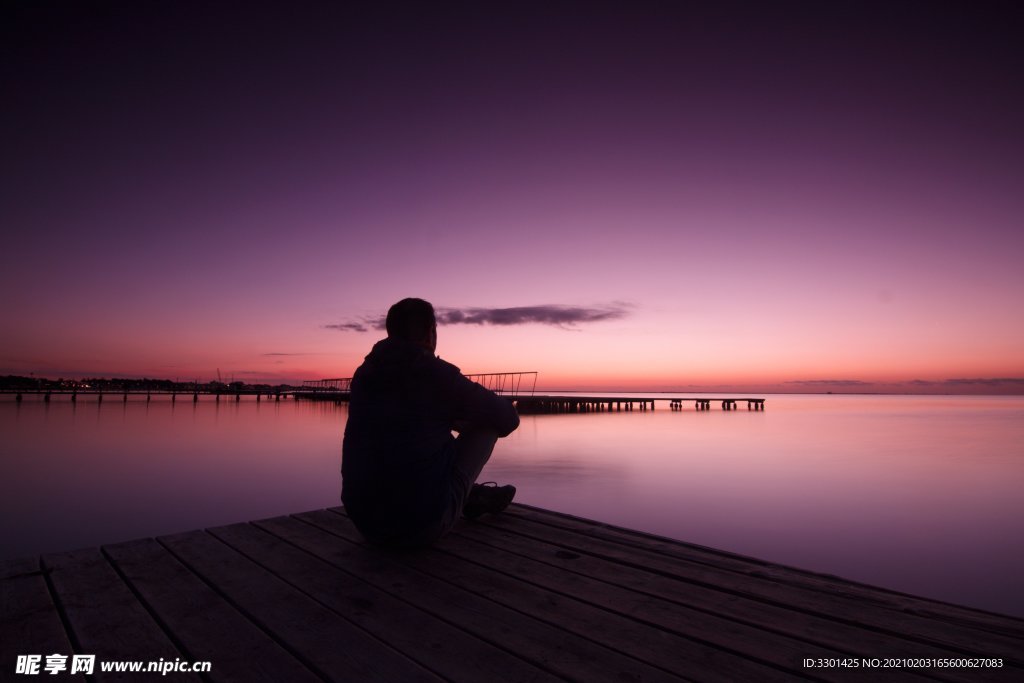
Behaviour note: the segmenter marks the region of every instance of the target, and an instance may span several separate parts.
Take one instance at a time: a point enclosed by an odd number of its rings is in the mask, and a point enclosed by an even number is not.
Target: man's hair
[[[435,312],[432,305],[427,301],[417,298],[406,298],[391,306],[387,314],[385,325],[389,337],[403,339],[409,341],[418,341],[427,337],[436,324]]]

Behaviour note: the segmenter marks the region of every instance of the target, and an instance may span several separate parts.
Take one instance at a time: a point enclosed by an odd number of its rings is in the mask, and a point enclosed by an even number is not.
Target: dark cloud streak
[[[785,384],[792,384],[814,386],[821,386],[825,385],[832,386],[843,386],[847,387],[862,386],[866,386],[870,383],[858,380],[793,380],[785,382]]]
[[[503,308],[468,308],[464,309],[442,308],[437,311],[439,324],[508,325],[517,325],[535,323],[566,327],[584,323],[598,322],[624,318],[628,313],[623,305],[613,305],[598,307],[586,307],[555,305],[532,306]]]
[[[369,329],[365,324],[351,322],[349,323],[345,323],[327,324],[322,327],[328,329],[345,332],[351,331],[360,332],[365,332]]]
[[[953,386],[966,385],[1005,386],[1024,386],[1024,378],[958,378],[944,380],[944,384]]]
[[[545,305],[499,308],[436,308],[438,325],[484,325],[507,326],[530,324],[539,324],[555,326],[565,329],[575,329],[577,325],[621,319],[628,316],[630,305],[619,303],[590,307],[546,304]],[[345,332],[366,332],[372,329],[385,329],[385,316],[363,318],[362,322],[353,321],[324,325],[325,328]]]

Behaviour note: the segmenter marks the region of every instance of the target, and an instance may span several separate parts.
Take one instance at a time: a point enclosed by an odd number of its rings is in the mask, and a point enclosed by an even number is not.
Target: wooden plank
[[[506,580],[504,585],[482,587],[477,575],[495,574],[486,569],[456,560],[452,562],[416,562],[412,555],[407,555],[411,565],[418,568],[425,564],[427,573],[482,594],[500,603],[549,622],[557,622],[562,628],[586,635],[611,648],[671,671],[693,663],[708,664],[715,675],[701,680],[735,681],[741,673],[749,680],[791,680],[791,677],[773,676],[779,672],[743,660],[733,662],[728,654],[698,646],[691,642],[629,620],[581,605],[577,606],[555,594],[540,591],[520,581]],[[467,680],[530,680],[539,671],[531,666],[524,677],[501,660],[494,661],[494,648],[490,648],[482,667],[493,673],[482,679],[477,672]],[[312,574],[301,578],[304,587],[317,580],[326,581],[332,588],[338,581],[317,565]],[[269,558],[286,566],[299,562],[299,558],[287,558],[287,553],[274,547]],[[412,636],[413,644],[420,644],[426,631],[416,626]],[[455,650],[462,660],[472,655],[472,651],[459,644]],[[431,638],[442,641],[450,637],[437,632]],[[394,638],[395,623],[386,623]],[[364,588],[360,588],[364,595],[373,596]],[[400,647],[407,652],[408,644]],[[541,609],[529,609],[536,604]],[[442,642],[433,647],[442,648]]]
[[[209,534],[197,531],[162,537],[157,539],[192,571],[200,576],[251,620],[276,637],[282,645],[323,678],[329,680],[426,682],[440,679],[402,655],[359,629]]]
[[[1024,666],[1024,640],[912,614],[889,610],[831,594],[778,583],[738,573],[720,571],[702,564],[684,561],[642,548],[628,547],[514,516],[494,515],[483,523],[539,540],[544,540],[577,553],[592,555],[630,566],[657,572],[699,585],[731,592],[738,595],[873,629],[896,636],[910,638],[971,656],[1003,658],[1008,664],[1017,667]]]
[[[467,537],[464,530],[476,528],[482,536],[498,530],[464,523],[435,547],[474,563],[477,567],[469,572],[449,563],[438,569],[458,584],[579,633],[675,671],[699,673],[698,680],[773,680],[813,675],[817,680],[847,681],[847,671],[822,669],[808,674],[801,665],[804,658],[836,659],[852,656],[847,647],[825,647],[811,640],[795,638],[756,626],[750,626],[717,614],[690,609],[685,600],[674,602],[652,591],[644,593],[622,588],[604,580],[593,580],[564,568],[547,565],[502,550],[504,545],[518,540],[513,536],[493,539],[493,547],[483,546]],[[921,681],[914,673],[894,671],[890,680]],[[730,616],[736,597],[716,605],[717,610]],[[359,538],[354,528],[347,524],[333,530],[352,538]],[[521,545],[546,546],[552,555],[558,550],[549,545],[519,538]],[[505,580],[495,577],[493,568],[509,576]],[[819,627],[834,628],[836,623],[824,621]],[[643,573],[635,568],[622,568],[626,573]],[[619,619],[599,616],[618,613]]]
[[[238,524],[212,529],[208,531],[306,594],[448,680],[470,683],[493,680],[512,681],[560,681],[525,661],[468,634],[378,589],[288,542],[288,536],[279,537],[253,524]]]
[[[192,661],[211,661],[211,671],[206,675],[213,681],[254,681],[310,683],[321,680],[269,636],[253,624],[198,577],[191,572],[160,544],[151,539],[104,546],[104,552],[136,592],[154,613],[162,624],[182,645]]]
[[[81,673],[70,676],[70,656],[74,651],[52,599],[38,559],[24,559],[4,562],[3,571],[4,578],[0,579],[0,670],[6,675],[15,674],[18,655],[39,655],[44,665],[46,655],[57,654],[69,656],[67,671],[62,672],[61,679],[82,682],[86,679]]]
[[[661,667],[706,681],[732,681],[741,680],[778,681],[802,678],[801,657],[838,657],[840,652],[782,638],[698,612],[649,596],[634,593],[603,584],[490,547],[450,534],[437,545],[438,549],[464,561],[425,571],[445,570],[450,580],[504,604]],[[727,649],[704,638],[707,627],[751,639],[750,647]],[[665,622],[688,624],[686,629],[668,629]]]
[[[4,579],[30,573],[37,573],[41,571],[39,558],[35,556],[0,560],[0,579]]]
[[[71,639],[76,643],[79,654],[96,654],[95,679],[100,680],[137,680],[138,674],[101,671],[100,662],[109,660],[170,661],[189,659],[173,643],[96,548],[46,555],[42,559],[44,568],[49,572],[59,609],[63,610],[71,629]],[[199,677],[190,673],[169,673],[166,679],[178,681],[200,681]]]
[[[558,676],[577,681],[676,681],[680,678],[569,632],[501,605],[445,580],[440,580],[411,568],[404,560],[413,556],[445,560],[439,553],[391,553],[344,539],[319,526],[339,527],[349,523],[338,515],[323,511],[258,522],[271,533],[288,536],[291,542],[380,588],[500,648],[505,649]]]
[[[899,652],[901,656],[928,657],[959,657],[958,653],[912,642],[832,620],[747,599],[593,557],[566,552],[559,547],[530,539],[493,527],[466,524],[439,546],[449,551],[587,601],[642,618],[667,630],[789,670],[802,671],[803,658],[875,657],[880,652]],[[984,681],[984,673],[947,670],[931,672],[937,679],[953,681]],[[836,680],[846,680],[848,673],[838,669],[814,673]],[[919,680],[912,672],[892,671],[891,680],[904,676]]]
[[[129,680],[130,674],[103,674],[101,661],[210,660],[214,668],[203,680],[263,680],[540,681],[563,679],[587,681],[652,680],[869,680],[874,672],[802,667],[803,657],[1003,657],[1006,669],[933,668],[885,670],[885,680],[1017,680],[1024,677],[1024,637],[1019,637],[1021,620],[941,603],[545,511],[515,505],[507,513],[460,525],[434,548],[414,553],[388,552],[365,545],[340,508],[83,551],[0,561],[0,666],[12,671],[17,654],[97,654],[95,680]],[[170,674],[170,680],[200,680],[194,675]],[[15,651],[37,641],[44,650]]]
[[[897,612],[962,626],[971,631],[986,631],[1015,640],[1024,638],[1024,619],[908,594],[852,581],[836,576],[812,572],[649,534],[524,505],[514,505],[508,509],[508,517],[517,517],[618,544],[653,551],[683,560],[720,566],[739,573],[824,593],[832,597],[853,599],[860,603],[889,609]]]
[[[929,599],[853,581],[830,575],[812,572],[649,534],[529,506],[516,504],[508,509],[508,514],[621,544],[656,551],[668,556],[709,565],[858,600],[899,611],[942,620],[1017,638],[1024,638],[1024,619]]]

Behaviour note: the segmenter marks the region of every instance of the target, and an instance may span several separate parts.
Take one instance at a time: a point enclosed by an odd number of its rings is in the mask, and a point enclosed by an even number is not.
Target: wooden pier
[[[153,674],[111,674],[100,671],[103,661],[211,662],[209,673],[167,675],[167,680],[250,681],[505,681],[906,681],[1018,681],[1024,679],[1024,620],[920,598],[525,506],[517,505],[477,523],[462,522],[432,550],[398,553],[365,546],[341,508],[332,509],[0,563],[0,669],[3,680],[34,680],[14,675],[17,655],[95,654],[94,680],[156,680]],[[87,680],[66,672],[54,680]]]
[[[724,411],[736,410],[739,403],[746,403],[748,410],[764,411],[765,398],[706,397],[632,396],[623,394],[615,396],[588,396],[572,393],[536,395],[535,391],[538,372],[534,371],[519,371],[515,372],[470,374],[464,376],[513,401],[520,414],[616,412],[638,410],[654,410],[658,401],[667,402],[671,410],[682,410],[685,405],[692,402],[697,411],[709,411],[713,402],[719,402]],[[300,391],[295,394],[296,399],[323,400],[347,402],[350,397],[352,377],[305,381]]]
[[[738,402],[746,402],[748,410],[764,411],[765,398],[732,398],[728,397],[714,398],[687,397],[613,396],[584,396],[572,394],[546,395],[508,397],[514,402],[520,414],[545,413],[571,413],[639,411],[654,410],[657,401],[668,402],[671,410],[682,410],[684,405],[692,402],[698,411],[709,410],[713,401],[719,401],[723,410],[736,410]]]
[[[529,395],[501,394],[513,403],[520,414],[581,413],[636,411],[654,410],[657,402],[668,403],[671,410],[683,410],[686,405],[692,403],[697,411],[710,410],[713,402],[718,402],[724,411],[737,410],[740,403],[746,403],[748,410],[761,411],[765,409],[765,398],[701,397],[631,396],[627,395],[611,396],[588,396],[568,393],[564,394]],[[295,399],[331,401],[340,403],[349,402],[351,392],[321,390],[314,392],[296,392]]]
[[[49,403],[54,396],[67,397],[74,404],[80,396],[94,398],[97,403],[103,403],[104,396],[127,403],[130,398],[145,398],[146,402],[150,402],[154,396],[170,396],[172,402],[176,402],[179,397],[197,403],[200,396],[213,396],[218,404],[222,398],[239,402],[243,396],[253,396],[258,403],[263,399],[279,401],[295,395],[299,392],[292,390],[225,389],[221,390],[203,388],[199,389],[164,390],[134,389],[121,390],[111,389],[104,390],[96,389],[34,389],[0,390],[0,395],[14,395],[16,402],[21,403],[24,396],[41,396],[44,402]]]
[[[518,371],[514,372],[469,374],[465,376],[513,402],[521,414],[616,412],[638,410],[654,410],[657,402],[667,402],[671,410],[681,410],[691,402],[698,411],[710,410],[713,402],[718,402],[724,411],[736,410],[739,403],[746,403],[747,410],[764,411],[765,398],[650,396],[624,395],[588,396],[572,393],[537,395],[535,391],[538,372],[534,371]],[[25,395],[40,395],[48,404],[53,396],[69,396],[72,402],[76,402],[79,396],[92,397],[101,404],[105,396],[127,403],[130,397],[143,397],[148,402],[156,395],[170,396],[172,402],[176,402],[179,396],[196,404],[201,396],[210,395],[219,403],[222,398],[239,402],[243,396],[254,396],[257,402],[264,398],[280,401],[289,398],[342,403],[350,401],[352,377],[304,381],[301,388],[287,390],[278,388],[271,391],[249,389],[196,387],[172,390],[71,388],[61,389],[12,389],[0,390],[0,394],[14,394],[16,401],[20,403]]]

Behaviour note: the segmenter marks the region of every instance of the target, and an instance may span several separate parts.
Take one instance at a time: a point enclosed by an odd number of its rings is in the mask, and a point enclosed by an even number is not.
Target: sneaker
[[[474,484],[467,497],[462,514],[468,519],[475,519],[486,513],[497,513],[503,511],[511,503],[516,492],[516,488],[511,485],[499,486],[494,482],[487,482],[483,484]]]

